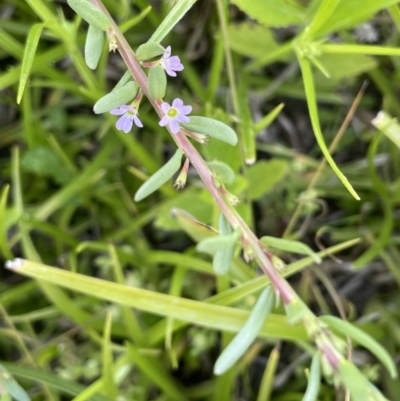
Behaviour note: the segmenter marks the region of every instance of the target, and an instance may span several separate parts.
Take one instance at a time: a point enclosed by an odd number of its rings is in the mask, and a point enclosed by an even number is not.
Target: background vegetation
[[[238,252],[227,276],[215,276],[210,257],[196,251],[195,245],[209,230],[189,218],[217,228],[219,210],[192,168],[184,191],[175,191],[170,182],[142,202],[132,201],[139,186],[174,154],[176,146],[147,101],[140,106],[140,117],[145,127],[126,134],[115,129],[115,116],[93,114],[93,104],[114,87],[126,70],[118,53],[108,53],[106,46],[96,72],[86,66],[83,54],[87,25],[63,1],[13,0],[0,4],[0,251],[4,262],[20,256],[31,261],[34,281],[1,268],[0,299],[0,357],[4,372],[0,372],[0,394],[10,392],[19,400],[28,399],[12,377],[26,390],[32,400],[269,400],[302,400],[307,383],[305,371],[310,365],[310,345],[302,325],[289,326],[282,307],[276,307],[245,356],[223,376],[212,375],[216,358],[243,325],[262,288],[269,282],[254,263],[245,264]],[[176,79],[168,79],[167,99],[179,97],[194,108],[195,114],[215,118],[232,126],[241,138],[236,148],[215,140],[198,148],[207,161],[221,161],[230,166],[236,177],[227,189],[242,200],[236,208],[258,235],[299,240],[324,256],[322,264],[315,264],[312,257],[270,249],[288,265],[282,270],[305,303],[317,314],[331,314],[352,321],[384,346],[398,363],[400,340],[399,206],[400,202],[399,125],[388,117],[388,124],[370,123],[381,109],[393,116],[399,115],[400,65],[399,50],[400,9],[394,0],[338,1],[331,15],[320,10],[321,1],[190,1],[104,0],[105,5],[117,22],[134,50],[149,39],[176,3],[194,4],[161,43],[180,56],[185,68]],[[390,400],[400,400],[400,385],[365,348],[354,346],[352,359]],[[330,152],[360,198],[352,196],[332,169],[323,162],[323,137]],[[346,393],[323,380],[318,400],[343,399]],[[33,64],[28,78],[25,64],[32,48]],[[21,77],[26,86],[18,96]],[[56,272],[41,265],[59,267]],[[40,38],[37,49],[31,41]]]

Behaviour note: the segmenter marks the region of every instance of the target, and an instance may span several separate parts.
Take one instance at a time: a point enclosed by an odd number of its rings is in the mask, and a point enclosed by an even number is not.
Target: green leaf
[[[175,26],[183,17],[186,13],[193,5],[197,0],[179,0],[172,9],[167,16],[152,35],[149,41],[157,42],[157,43],[161,42],[164,38]]]
[[[73,174],[66,168],[50,148],[43,146],[39,146],[25,152],[21,160],[21,165],[25,170],[41,176],[52,177],[57,183],[64,184],[68,182],[72,178]]]
[[[339,371],[341,379],[346,389],[348,389],[350,393],[352,401],[365,401],[370,400],[368,388],[368,382],[366,379],[353,363],[347,360],[343,359],[339,361]]]
[[[236,242],[240,236],[241,231],[238,229],[233,232],[229,234],[222,235],[210,237],[203,240],[197,244],[196,249],[200,252],[208,253],[212,255],[216,253],[217,251],[224,250],[236,244]]]
[[[301,242],[268,236],[264,236],[259,239],[263,244],[268,247],[272,247],[289,252],[308,255],[312,257],[317,264],[321,263],[321,258],[314,252],[312,250],[309,246]]]
[[[235,179],[235,174],[231,167],[225,163],[224,163],[220,161],[213,161],[207,163],[217,178],[219,179],[223,182],[227,184],[232,184]]]
[[[96,69],[102,53],[104,40],[104,32],[92,25],[89,26],[86,39],[84,52],[86,64],[90,69],[94,70]]]
[[[315,352],[312,359],[311,367],[308,382],[307,388],[302,401],[316,401],[318,397],[320,387],[321,377],[320,354],[319,352]]]
[[[371,57],[365,55],[359,54],[332,54],[324,53],[316,59],[321,63],[331,79],[341,79],[358,75],[364,72],[368,71],[377,67],[377,62]]]
[[[110,27],[111,23],[108,17],[98,8],[88,0],[67,0],[67,2],[71,8],[89,24],[94,26],[99,29],[105,31]]]
[[[142,200],[155,191],[163,185],[177,172],[181,165],[181,160],[183,153],[181,149],[177,149],[173,157],[162,167],[154,174],[140,187],[136,193],[134,198],[137,202]]]
[[[87,387],[72,381],[60,377],[60,375],[53,375],[36,368],[31,367],[29,368],[21,366],[21,364],[5,362],[3,364],[11,374],[27,379],[35,381],[39,384],[45,384],[55,389],[61,393],[71,396],[77,396],[83,392]],[[99,394],[94,394],[90,400],[93,401],[114,401]]]
[[[14,400],[19,401],[30,401],[30,398],[26,391],[24,390],[7,370],[4,366],[0,365],[0,388],[4,388],[6,392],[12,396]],[[3,394],[3,391],[0,393]]]
[[[10,185],[5,185],[1,193],[0,200],[0,249],[5,259],[12,259],[13,257],[9,244],[7,235],[8,227],[7,221],[7,217],[9,218],[12,213],[7,209],[7,201]]]
[[[216,250],[213,260],[213,268],[216,274],[222,275],[227,273],[232,263],[235,251],[236,239],[231,245],[223,249]],[[230,225],[225,216],[221,212],[219,219],[219,226],[220,236],[234,236],[236,233],[232,233],[232,229]],[[219,237],[212,237],[215,238],[221,238]]]
[[[248,195],[251,200],[258,199],[266,193],[284,177],[286,173],[288,165],[286,161],[278,159],[273,159],[268,161],[261,160],[252,166],[248,168],[247,172],[248,184]]]
[[[388,370],[393,379],[397,377],[397,368],[387,350],[371,337],[362,330],[356,327],[352,324],[348,322],[333,316],[321,316],[319,319],[326,323],[335,330],[344,335],[348,336],[356,342],[362,346],[367,349],[377,357]]]
[[[316,96],[310,63],[306,58],[299,54],[298,57],[302,73],[308,107],[312,125],[317,142],[328,163],[346,188],[355,199],[360,200],[360,198],[344,175],[337,166],[335,162],[330,154],[325,142],[321,129],[319,119],[318,111],[317,107]]]
[[[284,27],[304,22],[304,9],[292,2],[288,2],[287,0],[262,1],[258,0],[232,0],[231,2],[241,9],[245,13],[260,23],[264,24],[269,27]]]
[[[274,302],[273,289],[269,286],[263,290],[249,316],[242,328],[221,354],[214,365],[214,374],[221,375],[234,365],[247,350],[258,335],[266,319],[270,313]]]
[[[165,49],[159,43],[151,41],[146,43],[139,46],[136,52],[136,56],[138,60],[143,61],[151,59],[155,57],[163,54]]]
[[[109,93],[98,100],[94,106],[93,110],[95,114],[98,114],[108,112],[125,104],[128,104],[136,95],[139,88],[135,81],[130,81],[123,86],[113,90]]]
[[[148,84],[150,96],[154,99],[162,99],[165,95],[167,85],[167,81],[165,71],[161,66],[157,65],[157,66],[150,68],[148,75]]]
[[[165,316],[187,322],[192,322],[198,325],[224,331],[238,332],[249,314],[245,311],[237,309],[164,294],[135,287],[127,286],[87,276],[25,260],[17,259],[8,263],[7,267],[23,275],[36,278],[43,282],[50,282],[69,289],[112,302],[114,302],[158,315]],[[292,327],[287,324],[284,316],[276,315],[271,315],[263,326],[260,335],[264,337],[303,340],[307,338],[303,327]],[[224,319],[219,318],[224,315]]]
[[[389,114],[384,111],[380,111],[377,116],[370,122],[381,131],[400,149],[400,126],[397,119],[392,118]]]
[[[317,35],[322,36],[331,32],[349,28],[357,25],[369,19],[376,13],[381,10],[397,3],[398,3],[398,0],[363,0],[361,8],[359,1],[349,0],[347,1],[341,0],[334,11],[319,30]]]
[[[326,21],[332,14],[335,10],[338,5],[342,0],[321,0],[315,15],[313,15],[311,22],[307,28],[306,33],[308,37],[313,38],[313,36],[317,34],[320,29],[324,26]]]
[[[188,130],[199,133],[207,135],[211,137],[227,143],[234,146],[237,142],[237,136],[234,130],[225,124],[217,120],[205,117],[199,116],[190,116],[190,122],[186,124],[181,124],[182,127]]]
[[[45,24],[40,24],[33,25],[29,32],[26,45],[25,46],[24,54],[22,62],[20,79],[19,84],[17,98],[17,103],[19,104],[21,100],[26,84],[34,59],[41,33]]]
[[[228,29],[229,40],[229,44],[232,50],[242,55],[250,57],[259,57],[276,50],[279,47],[274,38],[270,29],[264,26],[252,23],[246,22],[235,25],[230,25]]]
[[[275,119],[279,114],[283,108],[285,103],[281,103],[272,110],[265,116],[254,124],[254,131],[257,133],[264,129],[266,129]]]
[[[102,377],[104,385],[103,386],[106,396],[112,399],[116,399],[118,392],[114,382],[113,371],[113,353],[111,345],[111,341],[110,336],[111,336],[112,318],[112,312],[108,311],[106,319],[103,333],[102,356]]]

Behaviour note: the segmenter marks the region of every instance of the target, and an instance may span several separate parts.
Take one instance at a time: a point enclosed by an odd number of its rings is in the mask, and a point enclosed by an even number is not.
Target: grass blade
[[[23,58],[21,69],[20,81],[19,84],[17,98],[17,103],[19,104],[21,100],[26,84],[35,56],[41,33],[45,24],[40,23],[32,26],[28,36]]]
[[[316,99],[315,89],[312,74],[310,63],[304,56],[298,54],[298,58],[302,73],[309,112],[314,133],[319,146],[328,163],[346,188],[355,199],[360,200],[360,198],[353,188],[352,186],[337,166],[329,152],[324,140],[320,125]]]

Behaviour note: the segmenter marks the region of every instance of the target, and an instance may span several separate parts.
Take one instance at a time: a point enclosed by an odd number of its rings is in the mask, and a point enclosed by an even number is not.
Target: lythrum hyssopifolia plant
[[[187,78],[193,93],[184,88],[175,96],[174,81],[182,75],[193,76],[192,68],[167,40],[167,36],[194,4],[196,0],[178,0],[147,41],[133,50],[125,34],[151,11],[145,8],[141,15],[118,25],[102,0],[67,0],[68,4],[77,16],[73,24],[51,13],[44,2],[28,2],[43,21],[31,29],[23,58],[17,101],[27,102],[27,78],[34,67],[34,57],[43,28],[50,38],[60,37],[77,67],[84,85],[80,86],[70,82],[56,82],[58,72],[54,71],[48,75],[61,90],[70,87],[91,101],[97,120],[107,119],[109,132],[104,139],[103,149],[90,169],[38,208],[31,220],[22,218],[24,211],[19,173],[19,150],[15,148],[12,155],[13,187],[19,231],[14,241],[21,240],[24,258],[14,258],[4,234],[0,241],[1,250],[8,259],[7,268],[20,274],[38,279],[40,288],[59,310],[81,326],[87,336],[102,347],[101,377],[85,390],[75,386],[70,392],[78,399],[118,399],[119,387],[134,363],[170,400],[196,399],[196,394],[181,388],[166,371],[162,363],[153,357],[151,347],[164,338],[174,368],[178,365],[172,334],[188,323],[237,334],[221,338],[224,348],[215,362],[213,373],[217,376],[215,394],[221,393],[220,398],[207,393],[200,399],[231,399],[230,377],[245,366],[246,357],[256,348],[256,337],[293,341],[312,358],[302,400],[318,400],[321,382],[329,383],[339,395],[355,401],[378,401],[387,399],[352,360],[352,340],[370,351],[389,372],[392,378],[397,377],[397,369],[387,350],[371,336],[355,325],[331,315],[318,317],[294,290],[285,277],[312,264],[318,266],[327,255],[355,244],[357,240],[343,243],[337,248],[317,253],[290,234],[301,213],[299,208],[295,212],[282,239],[268,235],[258,238],[253,227],[249,202],[240,203],[241,197],[248,200],[257,199],[257,182],[243,190],[236,171],[251,175],[249,166],[257,160],[255,134],[271,124],[283,107],[279,106],[255,124],[252,120],[245,81],[235,69],[231,49],[240,48],[245,56],[258,55],[246,65],[246,79],[251,79],[248,73],[277,60],[292,59],[302,77],[308,113],[316,140],[325,159],[350,196],[359,201],[359,195],[331,156],[335,144],[328,148],[322,133],[312,66],[324,79],[336,74],[331,55],[359,55],[367,64],[369,55],[400,55],[398,48],[332,42],[329,34],[347,28],[343,18],[354,11],[354,1],[326,0],[314,1],[307,7],[297,2],[278,1],[278,9],[271,8],[268,1],[232,1],[245,13],[256,20],[274,12],[270,26],[298,25],[298,33],[286,43],[279,46],[269,37],[265,36],[265,50],[260,54],[251,40],[245,47],[235,40],[236,32],[227,23],[227,3],[222,0],[215,1],[220,25],[211,70],[218,73],[225,60],[229,86],[229,103],[233,117],[223,110],[209,110],[218,83],[209,86],[207,94],[195,79]],[[113,202],[112,187],[105,177],[107,160],[114,149],[116,136],[131,150],[146,170],[132,167],[128,170],[144,182],[136,191],[130,208],[136,213],[143,201],[159,190],[169,196],[171,188],[164,185],[175,178],[174,189],[184,191],[188,180],[193,180],[196,187],[206,188],[202,196],[210,200],[208,222],[200,222],[173,202],[167,204],[179,226],[197,243],[196,250],[212,257],[212,265],[189,254],[143,250],[139,252],[115,245],[124,237],[124,230],[111,234],[108,242],[84,241],[79,243],[63,231],[63,226],[71,217],[67,207],[58,228],[45,224],[46,219],[65,202],[70,202],[73,211],[74,197],[96,182],[103,182],[103,191],[96,194],[101,203]],[[125,264],[149,263],[149,273],[156,262],[177,265],[168,295],[125,282],[121,261]],[[76,248],[69,256],[67,269],[58,269],[44,264],[28,233],[34,227],[68,239]],[[184,274],[188,266],[216,277],[218,294],[203,302],[180,297]],[[157,166],[134,138],[134,133],[147,135],[161,127],[170,134],[168,161]],[[118,63],[123,62],[127,70],[112,90],[105,94],[99,89],[91,69],[104,75],[106,62],[104,41],[109,52],[118,56]],[[98,262],[103,271],[112,270],[115,282],[77,273],[78,257],[85,250],[106,252],[107,258]],[[114,316],[111,308],[101,321],[85,312],[85,300],[71,300],[63,288],[121,305],[120,316]],[[267,399],[272,388],[271,377],[277,365],[275,348],[271,354],[257,400]],[[121,211],[120,217],[137,242],[143,241],[136,229],[157,217],[158,209],[156,205],[141,222],[127,221],[130,216]],[[164,317],[145,332],[131,308]],[[4,376],[0,381],[6,392],[18,400],[28,396],[16,382]],[[252,293],[260,294],[249,313],[229,306]],[[394,121],[386,114],[379,114],[373,123],[390,138]],[[368,17],[383,8],[397,2],[383,1],[379,7],[373,1],[365,1],[365,11],[358,18]],[[70,174],[76,174],[76,169],[54,138],[49,143],[64,162]],[[282,251],[307,256],[287,267],[281,259]],[[221,159],[208,155],[204,150],[211,142],[222,148]],[[222,158],[233,149],[240,162],[235,170]],[[383,252],[382,248],[364,252],[360,264]],[[47,398],[52,399],[51,379],[40,381]],[[5,210],[8,191],[7,186],[1,197],[0,214]],[[24,375],[14,365],[5,365],[4,372]],[[84,38],[77,33],[82,19],[86,30]],[[313,181],[303,196],[312,198]],[[99,335],[98,323],[104,320],[103,336]],[[112,342],[118,336],[127,340],[124,344]],[[125,188],[119,188],[124,199],[129,196]],[[270,173],[279,175],[279,162]],[[322,163],[315,176],[317,181],[324,167]],[[150,138],[156,149],[161,139]],[[78,44],[85,41],[83,58]],[[262,32],[264,27],[254,25],[251,29]],[[398,8],[391,10],[399,21]],[[370,159],[374,158],[377,149],[371,149]],[[286,315],[270,313],[275,309]],[[235,123],[239,134],[231,127]],[[26,348],[21,337],[22,351]]]

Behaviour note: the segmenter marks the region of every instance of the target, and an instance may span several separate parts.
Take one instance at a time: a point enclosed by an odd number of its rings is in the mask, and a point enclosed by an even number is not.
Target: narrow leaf
[[[112,91],[98,100],[94,106],[93,110],[95,114],[105,113],[121,106],[131,101],[136,95],[138,91],[138,86],[135,81],[131,81],[119,88]]]
[[[136,52],[136,56],[138,60],[142,61],[151,59],[164,53],[164,47],[159,44],[159,43],[151,41],[146,43],[139,46]]]
[[[342,359],[339,364],[339,373],[345,388],[349,390],[351,397],[351,401],[365,401],[370,399],[369,395],[368,386],[368,382],[366,379],[353,363],[347,360]]]
[[[155,66],[150,69],[148,76],[148,83],[150,96],[154,99],[162,99],[165,95],[167,83],[166,75],[164,69],[160,66]]]
[[[9,372],[8,372],[4,366],[0,365],[0,388],[4,388],[6,392],[12,396],[14,400],[19,401],[30,401],[30,398],[26,391],[22,388]],[[3,391],[0,393],[3,394]]]
[[[254,124],[254,129],[256,133],[257,133],[264,129],[268,128],[268,127],[275,119],[279,114],[283,108],[285,103],[281,103],[272,110],[265,116]]]
[[[89,24],[95,26],[95,27],[104,31],[108,29],[111,23],[108,17],[98,8],[88,0],[67,0],[69,6]]]
[[[128,306],[157,315],[165,316],[187,322],[191,322],[201,326],[226,331],[235,332],[239,331],[248,315],[247,311],[229,307],[177,297],[135,287],[131,287],[52,267],[22,259],[14,259],[16,260],[7,262],[6,267],[13,270],[17,273],[51,283],[98,298]],[[307,337],[303,326],[293,327],[287,324],[285,316],[280,315],[271,315],[268,320],[263,326],[260,335],[264,337],[294,340],[305,340]],[[224,315],[224,319],[219,318]]]
[[[360,198],[353,188],[352,186],[337,166],[329,152],[324,140],[320,125],[317,107],[315,90],[310,63],[306,58],[301,55],[298,55],[298,59],[300,64],[303,78],[306,96],[311,121],[315,136],[319,146],[327,161],[331,167],[343,184],[355,199],[360,200]]]
[[[221,375],[234,365],[247,350],[258,335],[266,319],[270,313],[274,302],[273,289],[269,286],[263,290],[257,301],[246,322],[241,329],[230,343],[221,354],[217,360],[214,367],[214,374]]]
[[[186,13],[193,5],[197,0],[179,0],[175,5],[164,20],[158,27],[149,40],[151,41],[159,43],[175,26],[182,18]]]
[[[392,358],[385,348],[370,336],[363,331],[352,324],[348,322],[333,316],[323,316],[319,318],[324,322],[328,324],[335,330],[344,335],[348,336],[356,342],[362,346],[367,349],[377,357],[388,370],[393,379],[397,377],[397,370]]]
[[[102,358],[102,377],[104,385],[103,387],[106,395],[108,397],[111,399],[116,399],[118,393],[114,382],[113,369],[113,357],[110,336],[111,338],[112,316],[112,312],[108,312],[105,323],[103,335]]]
[[[237,136],[234,130],[225,124],[217,120],[209,118],[198,116],[190,116],[190,122],[186,124],[181,124],[182,127],[188,130],[199,133],[204,134],[222,141],[227,143],[231,145],[236,145],[237,141]]]
[[[307,388],[302,401],[316,401],[318,397],[320,386],[321,377],[320,354],[319,352],[316,352],[313,357],[312,360]]]
[[[10,185],[5,185],[1,193],[0,200],[0,249],[6,259],[12,259],[13,257],[8,241],[7,234],[8,225],[7,222],[7,213],[10,217],[10,211],[7,211],[7,201]]]
[[[236,242],[240,236],[240,229],[236,229],[233,233],[226,235],[222,235],[210,237],[205,239],[196,245],[196,249],[200,252],[202,252],[210,254],[214,254],[218,251],[223,250],[232,246],[236,244]]]
[[[24,90],[34,59],[37,48],[42,30],[43,30],[44,24],[41,23],[33,25],[29,32],[22,62],[20,79],[17,97],[17,103],[19,104],[21,100]]]
[[[87,64],[89,68],[93,70],[96,69],[103,49],[104,37],[104,32],[92,25],[89,26],[86,39],[84,52],[86,64]]]
[[[222,275],[228,272],[233,260],[235,249],[236,239],[233,244],[223,249],[218,250],[215,254],[213,260],[213,268],[216,274]],[[219,231],[222,236],[227,236],[234,235],[235,233],[232,234],[232,228],[229,223],[225,216],[221,212],[219,219]]]
[[[181,149],[177,149],[177,150],[173,157],[161,168],[154,174],[139,188],[134,197],[135,201],[140,201],[145,198],[149,195],[154,192],[163,185],[177,172],[181,165],[181,160],[183,153]]]
[[[301,254],[308,255],[312,257],[317,264],[321,263],[321,258],[314,252],[312,250],[309,246],[301,242],[297,241],[290,240],[272,237],[270,236],[265,236],[259,239],[264,245],[268,247],[272,247],[289,252]]]

